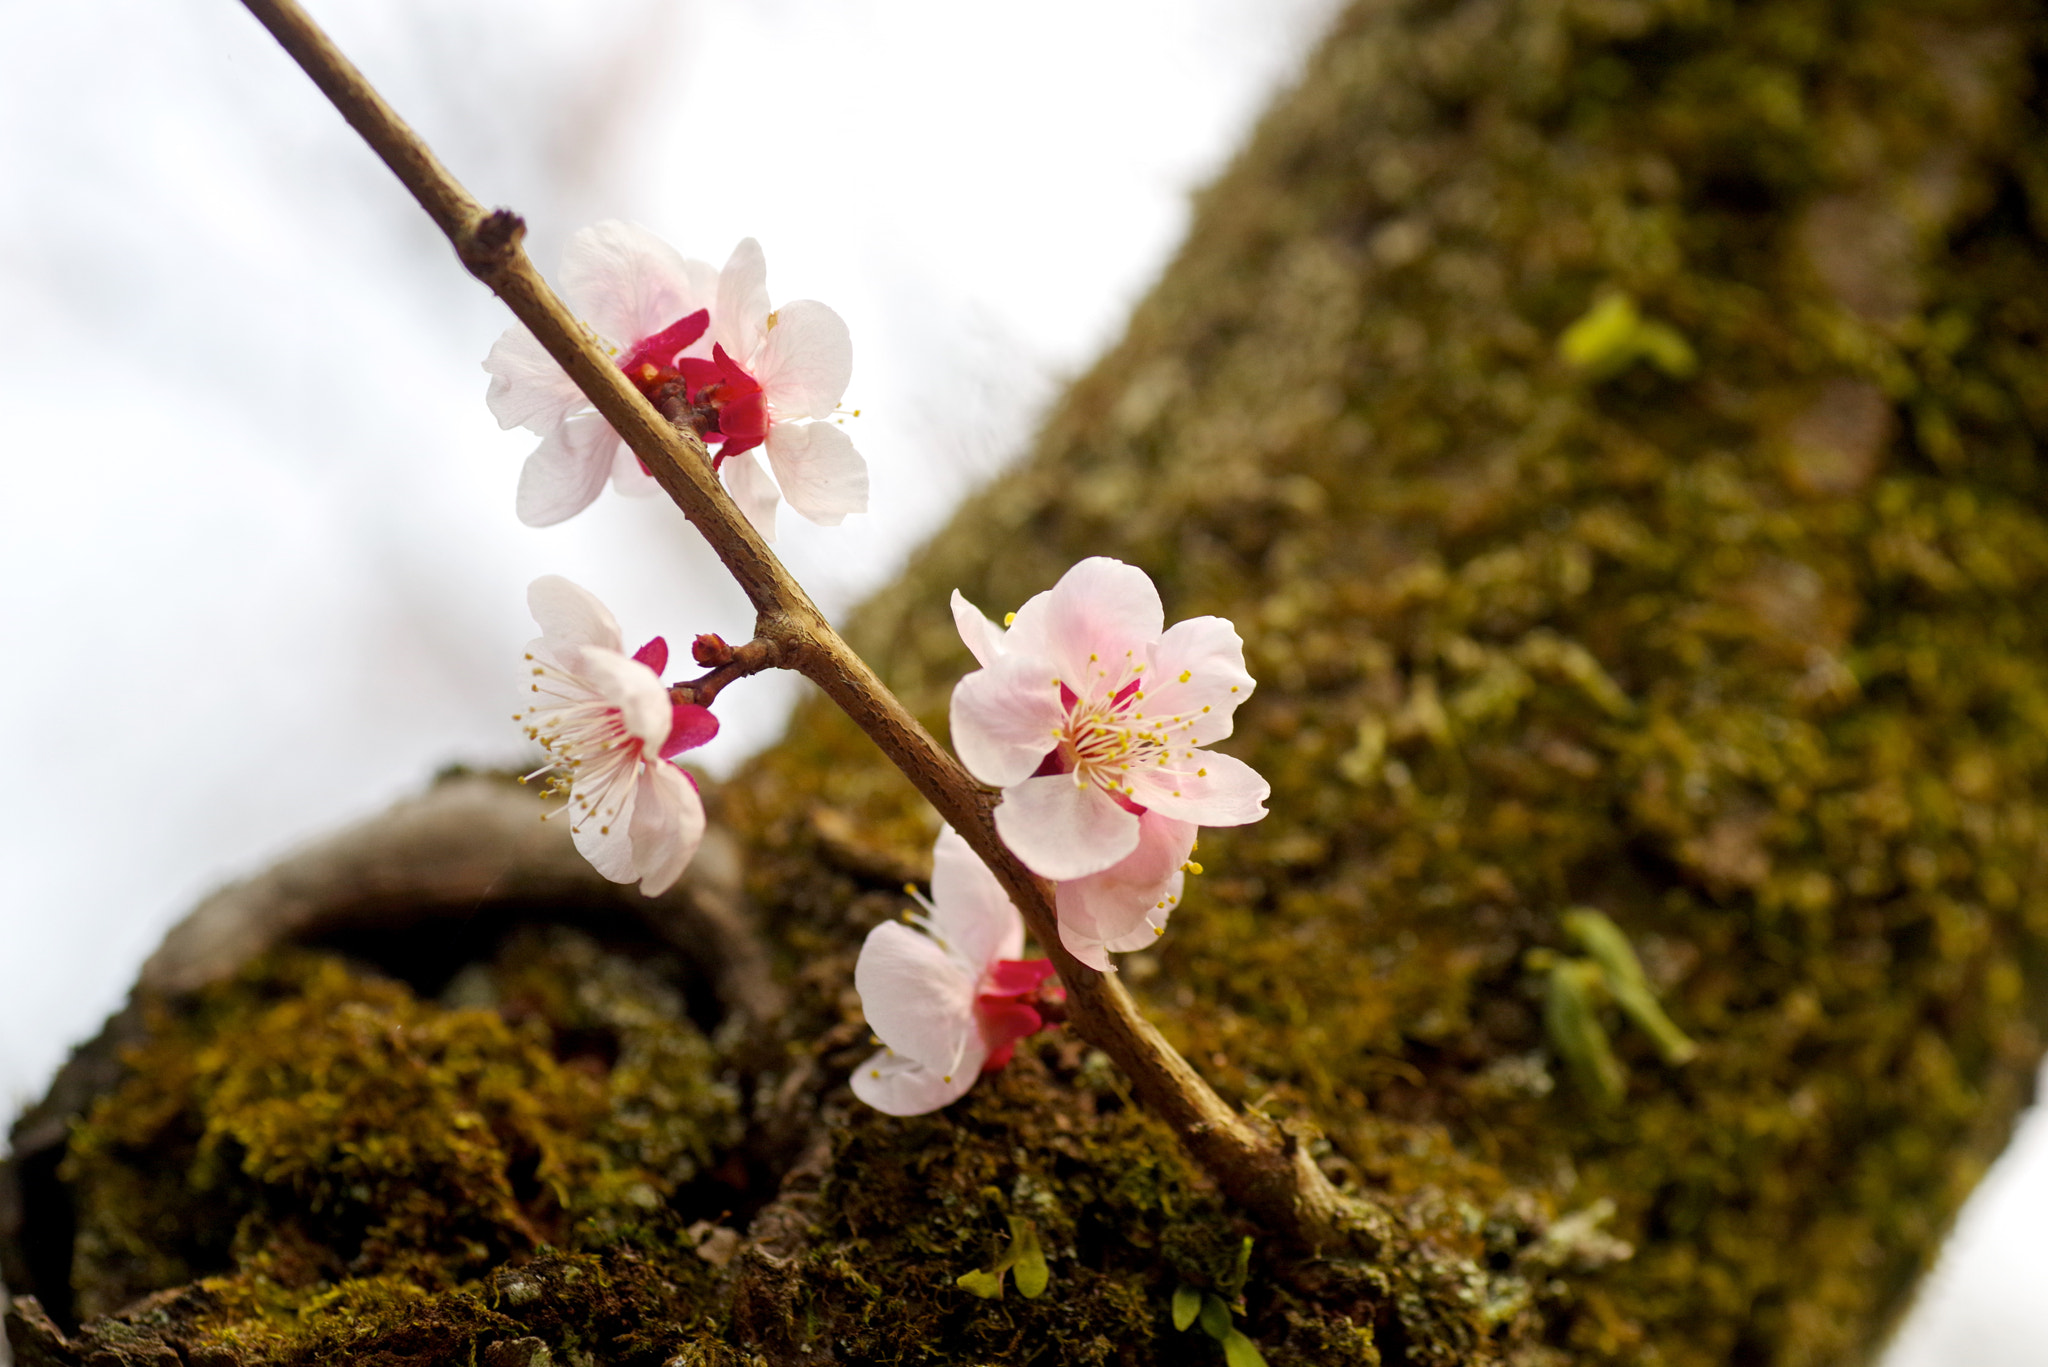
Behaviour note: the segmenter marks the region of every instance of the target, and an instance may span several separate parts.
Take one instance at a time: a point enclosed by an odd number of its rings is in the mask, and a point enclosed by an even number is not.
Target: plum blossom
[[[1225,619],[1198,616],[1164,630],[1160,596],[1143,570],[1100,556],[1078,562],[1052,589],[1029,600],[1000,629],[956,591],[952,600],[956,626],[981,667],[962,679],[951,699],[953,745],[971,773],[1004,791],[994,819],[1004,841],[1028,868],[1058,883],[1062,942],[1082,961],[1106,969],[1106,953],[1134,949],[1157,935],[1176,902],[1197,826],[1238,826],[1264,817],[1268,783],[1241,761],[1203,748],[1231,734],[1234,711],[1254,691],[1237,631]]]
[[[609,219],[576,232],[564,252],[561,282],[565,299],[643,391],[662,378],[677,378],[677,360],[710,355],[709,308],[718,293],[719,273],[705,262],[688,260],[643,227]],[[576,514],[596,499],[608,476],[620,494],[645,495],[659,487],[577,386],[522,324],[502,333],[482,365],[491,377],[485,400],[503,429],[522,425],[542,438],[522,470],[517,499],[518,517],[530,526],[550,526]]]
[[[1043,1027],[1044,986],[1054,969],[1047,959],[1021,960],[1024,932],[1021,917],[989,870],[954,830],[947,826],[935,842],[931,898],[922,914],[876,926],[868,935],[856,964],[855,982],[869,1026],[885,1047],[856,1068],[850,1082],[858,1098],[889,1115],[908,1116],[937,1110],[964,1095],[979,1074],[998,1070],[1011,1060],[1017,1042]]]
[[[551,762],[527,778],[549,775],[549,792],[565,792],[573,842],[600,874],[617,883],[638,882],[644,895],[656,896],[673,886],[697,850],[705,830],[706,816],[694,780],[671,760],[677,754],[704,744],[717,733],[718,722],[705,707],[671,701],[658,676],[667,664],[667,642],[656,636],[631,656],[624,654],[620,629],[606,606],[585,590],[560,576],[544,576],[530,585],[527,602],[543,634],[526,647],[535,702],[516,718],[550,754]]]
[[[682,395],[707,445],[718,447],[713,460],[739,507],[763,534],[772,539],[778,496],[809,521],[828,527],[868,508],[867,466],[844,431],[830,419],[843,397],[851,372],[851,345],[846,325],[836,312],[817,301],[799,300],[770,311],[764,258],[757,241],[742,239],[720,272],[711,313],[711,359],[681,359]],[[771,483],[752,452],[759,447],[775,477]]]
[[[745,515],[772,538],[776,504],[783,499],[813,522],[833,526],[867,505],[867,467],[842,429],[830,421],[851,375],[851,347],[846,325],[832,309],[814,301],[797,301],[770,311],[763,254],[754,238],[741,241],[722,271],[685,257],[637,225],[608,220],[577,232],[564,254],[563,294],[595,331],[630,381],[674,419],[690,422],[713,450],[713,462]],[[523,425],[543,437],[522,473],[517,509],[522,520],[536,527],[562,521],[595,501],[608,475],[621,494],[650,493],[657,487],[633,453],[523,325],[503,333],[483,365],[492,378],[486,398],[502,427]],[[772,481],[753,453],[758,446],[775,474]]]

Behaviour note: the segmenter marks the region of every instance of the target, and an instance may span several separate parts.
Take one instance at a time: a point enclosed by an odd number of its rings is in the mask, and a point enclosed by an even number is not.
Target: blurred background
[[[747,635],[752,617],[697,536],[667,503],[610,496],[567,525],[535,532],[513,518],[513,491],[531,436],[499,432],[484,408],[481,359],[509,318],[283,54],[233,0],[0,0],[0,402],[8,525],[0,550],[0,624],[15,664],[0,674],[0,714],[13,718],[17,778],[0,800],[0,1111],[10,1118],[118,1002],[162,932],[209,889],[418,788],[443,763],[516,761],[517,650],[531,634],[523,586],[538,573],[564,573],[607,600],[629,636]],[[525,214],[536,259],[550,271],[574,228],[602,217],[633,218],[714,265],[746,234],[764,243],[774,301],[819,297],[847,317],[856,345],[849,431],[870,463],[875,514],[822,530],[784,513],[777,549],[835,616],[885,580],[967,491],[1023,448],[1042,405],[1111,340],[1186,228],[1189,195],[1220,167],[1337,9],[1333,0],[1043,0],[1027,9],[930,0],[580,0],[328,0],[313,11],[478,197]],[[2048,1122],[2037,1110],[1973,1199],[1886,1367],[2039,1367],[2048,1338]],[[724,733],[700,758],[722,772],[774,738],[798,685],[771,677],[721,698]]]

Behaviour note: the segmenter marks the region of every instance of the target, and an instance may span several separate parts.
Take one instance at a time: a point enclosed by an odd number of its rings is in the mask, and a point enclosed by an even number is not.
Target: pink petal
[[[954,621],[963,641],[977,662],[984,667],[991,666],[998,657],[1005,653],[1005,633],[956,589],[952,593],[951,604]]]
[[[713,340],[743,364],[750,363],[764,341],[765,323],[769,308],[764,256],[758,242],[750,237],[739,242],[719,275],[718,291],[713,308]]]
[[[781,306],[751,371],[781,419],[824,418],[831,415],[845,393],[851,374],[851,343],[847,326],[835,311],[817,301],[799,300]]]
[[[1076,879],[1107,869],[1128,855],[1138,845],[1140,821],[1092,784],[1077,783],[1070,775],[1035,777],[1007,787],[994,815],[998,832],[1010,848],[1031,871],[1054,880]]]
[[[718,719],[705,707],[688,703],[674,703],[672,707],[670,733],[668,739],[661,747],[659,753],[663,759],[672,759],[675,755],[702,746],[715,737],[719,729]]]
[[[931,885],[932,927],[957,963],[972,977],[979,977],[993,962],[1016,958],[1022,951],[1024,934],[1022,918],[993,874],[951,826],[942,828],[933,848],[934,868]]]
[[[973,1076],[986,1052],[974,1020],[974,983],[933,939],[899,922],[885,922],[869,932],[856,963],[855,984],[869,1028],[891,1049],[943,1074]]]
[[[856,1096],[874,1109],[893,1116],[915,1116],[935,1111],[957,1100],[969,1090],[978,1074],[956,1073],[949,1082],[943,1075],[901,1055],[883,1049],[856,1068],[849,1081]]]
[[[520,476],[515,508],[521,523],[536,527],[554,525],[583,510],[598,497],[611,470],[620,439],[602,416],[593,412],[570,418],[551,431],[529,456]]]
[[[765,398],[757,392],[742,395],[727,402],[718,412],[719,431],[725,440],[724,453],[728,458],[762,444],[769,434],[769,420]]]
[[[1013,1055],[1016,1042],[1038,1031],[1044,1024],[1043,1018],[1035,1008],[1021,1002],[984,998],[977,1005],[977,1019],[988,1051],[982,1065],[982,1071],[993,1072],[1007,1064]]]
[[[666,671],[669,654],[667,643],[663,637],[658,636],[651,639],[638,650],[632,654],[631,658],[652,670],[658,677]]]
[[[1102,971],[1110,970],[1106,952],[1124,952],[1149,946],[1157,937],[1180,898],[1185,877],[1183,867],[1192,851],[1198,827],[1149,811],[1139,818],[1140,838],[1132,853],[1101,873],[1057,884],[1056,899],[1062,943],[1083,962]]]
[[[508,329],[496,340],[482,365],[491,378],[486,395],[487,405],[504,430],[521,425],[542,436],[559,426],[570,412],[588,405],[588,399],[522,324]]]
[[[681,771],[666,762],[642,765],[629,829],[633,859],[643,894],[650,897],[663,893],[675,884],[700,846],[706,827],[706,815],[696,788]]]
[[[1271,787],[1253,768],[1230,756],[1197,749],[1192,759],[1182,759],[1176,751],[1173,767],[1133,766],[1125,776],[1139,804],[1168,816],[1206,826],[1218,827],[1248,824],[1266,816],[1265,802]]]
[[[658,751],[667,739],[673,711],[668,694],[652,671],[645,665],[618,652],[593,646],[581,648],[579,671],[610,705],[618,709],[627,731],[650,752]]]
[[[579,853],[605,878],[618,883],[635,883],[642,875],[634,859],[631,831],[638,792],[637,783],[624,787],[622,803],[615,809],[587,813],[578,802],[579,789],[572,787],[567,818],[572,821],[572,840]]]
[[[622,637],[616,620],[602,602],[586,590],[561,576],[547,575],[536,579],[529,586],[527,597],[530,612],[543,634],[543,640],[553,646],[593,646],[616,652],[622,650]]]
[[[1231,735],[1234,710],[1251,696],[1256,684],[1245,668],[1242,639],[1228,620],[1207,616],[1184,620],[1166,631],[1153,651],[1145,678],[1142,709],[1149,723],[1164,729],[1177,742],[1198,747]]]
[[[614,455],[611,472],[612,487],[614,492],[624,497],[635,498],[649,497],[663,492],[661,487],[630,447],[621,440]]]
[[[734,457],[725,459],[720,468],[727,489],[742,513],[766,540],[773,542],[777,507],[780,497],[773,483],[762,469],[753,453],[743,452]]]
[[[869,484],[866,464],[842,429],[833,423],[817,422],[799,425],[777,422],[767,430],[766,454],[784,498],[798,514],[819,525],[838,526],[848,514],[867,512]]]
[[[577,231],[564,250],[562,292],[573,309],[601,335],[622,345],[651,335],[711,302],[694,296],[690,272],[679,252],[639,225],[609,219]]]
[[[1006,788],[1035,774],[1046,754],[1057,746],[1065,720],[1051,666],[1042,659],[1024,655],[1004,655],[984,669],[970,673],[955,686],[950,705],[951,742],[968,770],[983,782]]]
[[[1084,683],[1103,671],[1116,674],[1129,656],[1135,664],[1145,664],[1149,648],[1162,636],[1163,610],[1156,589],[1144,571],[1108,557],[1092,557],[1078,562],[1047,592],[1034,596],[1019,609],[1006,640],[1008,650],[1050,658],[1081,696],[1093,696]]]

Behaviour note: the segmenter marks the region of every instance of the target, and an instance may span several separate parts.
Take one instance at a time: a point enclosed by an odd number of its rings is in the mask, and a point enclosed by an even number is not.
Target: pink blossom
[[[711,315],[711,357],[680,362],[686,398],[707,444],[718,447],[714,460],[737,504],[763,535],[772,539],[778,499],[815,524],[834,525],[868,508],[867,466],[843,430],[829,419],[842,399],[851,373],[851,344],[845,323],[830,307],[804,299],[770,311],[764,258],[758,243],[750,237],[740,242],[720,273]],[[775,477],[771,482],[753,453],[759,447]]]
[[[686,259],[643,227],[610,219],[578,231],[565,248],[561,278],[563,296],[643,392],[677,376],[676,363],[685,357],[709,356],[709,309],[718,293],[719,274],[707,263]],[[543,438],[522,471],[517,500],[518,516],[530,526],[545,526],[565,520],[595,501],[608,476],[620,494],[645,495],[658,487],[611,426],[591,408],[581,390],[521,324],[500,335],[483,364],[492,378],[485,399],[502,427],[524,426]]]
[[[615,882],[640,884],[643,893],[654,897],[673,886],[699,847],[707,819],[693,779],[672,761],[672,756],[706,743],[718,730],[716,719],[702,706],[672,703],[658,676],[667,664],[667,643],[658,636],[628,657],[618,625],[604,605],[587,591],[560,576],[543,576],[528,588],[529,607],[543,634],[526,648],[535,702],[517,718],[551,756],[551,763],[528,778],[548,773],[550,792],[566,792],[571,830],[577,848],[601,874]]]
[[[962,638],[981,665],[955,688],[950,709],[953,744],[974,776],[1004,790],[994,818],[1000,835],[1028,868],[1061,884],[1062,941],[1086,963],[1105,966],[1104,950],[1135,948],[1179,898],[1179,871],[1197,826],[1239,825],[1263,818],[1269,785],[1242,761],[1203,748],[1230,735],[1234,711],[1253,691],[1241,640],[1228,620],[1196,617],[1164,631],[1161,601],[1148,576],[1131,565],[1101,557],[1080,561],[1054,587],[1023,604],[1004,631],[955,592],[952,607]]]
[[[887,1114],[903,1116],[935,1111],[964,1095],[980,1073],[1000,1069],[1011,1059],[1017,1042],[1044,1026],[1038,1006],[1053,968],[1048,960],[1019,960],[1025,937],[1021,918],[995,878],[950,826],[942,830],[935,845],[931,898],[924,915],[905,918],[918,927],[888,921],[869,932],[856,965],[855,982],[868,1024],[885,1047],[856,1068],[850,1082],[858,1098]]]

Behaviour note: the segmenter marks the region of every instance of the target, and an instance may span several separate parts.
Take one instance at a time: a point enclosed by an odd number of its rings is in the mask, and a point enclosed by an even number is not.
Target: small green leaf
[[[1599,965],[1589,960],[1568,958],[1557,960],[1550,972],[1544,1015],[1546,1030],[1552,1045],[1570,1069],[1576,1081],[1596,1104],[1605,1107],[1617,1104],[1625,1094],[1627,1076],[1598,1017],[1598,1007],[1606,995],[1606,979]]]
[[[1671,325],[1644,317],[1631,297],[1621,293],[1609,293],[1594,303],[1588,312],[1566,329],[1559,341],[1559,352],[1566,362],[1597,381],[1620,374],[1639,361],[1646,361],[1673,379],[1684,379],[1697,369],[1697,356],[1685,338]]]
[[[1579,907],[1565,912],[1562,924],[1600,966],[1615,1002],[1630,1019],[1652,1037],[1666,1063],[1675,1066],[1686,1063],[1698,1053],[1697,1047],[1666,1015],[1624,932],[1608,916],[1591,908]]]
[[[1013,1234],[1009,1259],[1019,1293],[1027,1299],[1035,1299],[1045,1291],[1049,1281],[1049,1269],[1033,1222],[1012,1215],[1008,1219]]]
[[[956,1285],[976,1296],[985,1299],[1001,1299],[1003,1283],[1003,1271],[976,1271],[963,1274],[956,1279]]]
[[[1240,1295],[1249,1277],[1249,1266],[1253,1242],[1251,1236],[1245,1236],[1239,1246],[1231,1272],[1226,1277],[1219,1279],[1218,1289],[1226,1296],[1234,1299]]]
[[[1233,1328],[1222,1342],[1227,1367],[1267,1367],[1266,1361],[1254,1343],[1240,1331]]]
[[[1185,1331],[1193,1324],[1202,1306],[1202,1293],[1195,1287],[1182,1283],[1175,1289],[1172,1299],[1172,1322],[1176,1330]]]
[[[1199,1317],[1202,1329],[1220,1343],[1225,1342],[1233,1332],[1231,1313],[1226,1303],[1212,1294],[1205,1294],[1203,1299]]]

